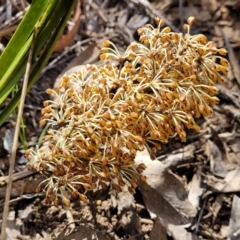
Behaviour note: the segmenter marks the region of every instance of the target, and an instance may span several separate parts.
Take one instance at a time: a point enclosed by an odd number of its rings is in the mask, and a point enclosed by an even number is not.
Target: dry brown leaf
[[[144,202],[150,214],[154,214],[160,217],[160,218],[164,225],[168,224],[166,223],[171,223],[177,225],[187,224],[188,220],[177,211],[168,201],[164,199],[162,195],[158,193],[146,183],[142,181],[138,183],[138,186],[143,196]]]
[[[145,150],[142,152],[138,152],[135,160],[137,164],[144,163],[147,167],[143,174],[147,177],[147,182],[139,181],[138,186],[143,196],[146,205],[149,211],[155,214],[161,218],[165,223],[165,224],[170,223],[178,225],[179,224],[184,224],[188,223],[188,218],[196,216],[196,208],[192,205],[188,199],[188,195],[182,183],[160,162],[156,160],[151,160],[148,152]]]
[[[229,226],[228,225],[224,225],[224,223],[221,227],[220,231],[220,235],[221,235],[223,239],[227,239],[228,234],[229,230]]]
[[[239,109],[239,104],[240,106],[239,100],[239,96],[237,92],[232,90],[228,88],[224,85],[219,85],[218,87],[220,91],[219,92],[219,96],[224,99],[232,102],[234,106],[230,105],[226,105],[228,106],[235,107],[233,106],[237,107],[235,108],[236,110]]]
[[[229,228],[229,233],[228,235],[229,239],[234,240],[239,240],[240,238],[240,197],[238,195],[234,195],[233,201],[232,204],[231,214]]]
[[[20,228],[21,227],[17,226],[16,221],[16,212],[14,211],[10,211],[8,217],[8,221],[6,231],[6,240],[17,240],[17,236],[21,234],[20,232]]]
[[[77,240],[81,239],[92,240],[107,240],[109,239],[106,234],[102,233],[94,228],[87,225],[81,225],[77,227],[74,232],[67,236],[66,237],[65,233],[67,230],[67,228],[63,231],[61,233],[58,237],[57,239],[60,240]]]
[[[13,142],[14,132],[15,129],[13,128],[9,129],[8,128],[5,132],[5,134],[3,138],[3,146],[5,150],[7,150],[8,153],[11,154]]]
[[[196,148],[197,147],[193,144],[190,145],[187,145],[187,146],[183,148],[171,153],[171,154],[158,157],[157,159],[162,161],[161,162],[165,165],[166,169],[167,167],[172,170],[177,168],[177,166],[184,164],[186,164],[192,162],[194,158],[194,152]]]
[[[118,214],[121,218],[120,221],[124,230],[125,234],[126,234],[130,237],[133,236],[141,236],[141,226],[139,217],[136,210],[134,199],[133,195],[131,194],[126,190],[116,195],[118,196],[117,197],[117,202]],[[142,237],[136,238],[136,240],[138,239],[142,239]]]
[[[220,179],[215,179],[215,180],[211,177],[207,177],[207,184],[213,188],[212,191],[215,192],[220,192],[224,193],[231,192],[239,192],[240,190],[240,167],[237,167],[237,168],[233,170],[228,172],[225,178],[221,181],[218,180]]]
[[[210,166],[212,173],[216,176],[224,178],[226,176],[226,172],[227,173],[225,164],[223,160],[223,155],[221,151],[217,145],[213,142],[209,140],[208,141],[206,145],[205,153],[208,157],[210,161]]]
[[[159,218],[157,217],[155,221],[154,225],[149,237],[149,240],[159,240],[159,239],[163,240],[167,240],[167,234],[166,229],[161,223]]]
[[[189,184],[189,191],[188,198],[192,205],[198,209],[199,205],[199,201],[201,196],[202,196],[204,190],[205,189],[201,188],[201,183],[202,179],[201,172],[203,170],[199,169],[198,170],[194,175],[193,174],[192,180]]]
[[[226,26],[225,27],[220,29],[221,32],[224,38],[225,44],[227,48],[228,52],[229,60],[231,64],[230,67],[231,65],[234,75],[238,82],[239,85],[240,83],[240,75],[239,64],[238,59],[237,59],[232,46],[231,45],[229,41],[230,38],[236,36],[235,38],[238,39],[240,34],[236,33],[234,35],[234,31],[233,28],[230,28]]]
[[[41,231],[41,236],[40,234],[36,234],[36,236],[31,240],[52,240],[52,239],[50,235],[51,234],[46,233],[45,231]],[[18,235],[18,239],[21,239],[19,237]]]
[[[215,223],[217,217],[222,206],[223,201],[224,199],[224,195],[222,194],[218,194],[213,204],[212,203],[211,211],[213,215],[213,223]]]
[[[200,238],[196,235],[192,233],[187,232],[187,230],[183,227],[185,226],[177,226],[169,224],[168,227],[168,232],[171,237],[175,240],[200,240]]]
[[[43,180],[43,178],[41,177],[36,177],[38,178],[33,178],[28,181],[24,180],[19,180],[13,183],[13,185],[11,191],[11,197],[14,198],[21,196],[23,194],[27,194],[36,193],[36,190],[38,186]],[[2,186],[4,187],[0,187],[0,199],[3,198],[5,198],[6,192],[6,186]]]
[[[232,153],[231,154],[232,156],[231,161],[232,159],[231,163],[235,165],[240,165],[240,140],[239,136],[234,136],[233,140],[231,141],[234,143],[230,144],[229,145],[230,150],[231,148]],[[239,119],[240,121],[240,117],[239,115]]]
[[[207,10],[211,12],[212,13],[213,13],[217,10],[219,6],[219,2],[216,1],[218,0],[201,0],[201,3],[203,10]]]
[[[71,45],[74,40],[74,38],[78,32],[80,26],[81,18],[80,19],[81,13],[80,6],[80,2],[79,0],[76,6],[73,20],[74,24],[73,28],[66,33],[66,35],[63,35],[59,40],[56,45],[54,49],[54,52],[60,51],[64,49],[67,46]]]

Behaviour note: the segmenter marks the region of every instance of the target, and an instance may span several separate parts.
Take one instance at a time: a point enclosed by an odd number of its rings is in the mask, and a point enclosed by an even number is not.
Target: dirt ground
[[[20,142],[15,169],[15,179],[11,195],[11,201],[7,234],[9,239],[67,239],[116,239],[191,240],[203,239],[210,240],[240,239],[239,233],[240,225],[240,136],[240,74],[239,70],[240,52],[240,0],[161,0],[157,1],[137,0],[86,0],[81,2],[72,17],[64,36],[69,35],[70,41],[62,40],[41,74],[38,81],[27,95],[24,114],[25,128],[28,147],[35,147],[39,137],[43,130],[39,125],[41,114],[42,102],[47,99],[46,89],[52,88],[61,75],[65,72],[77,71],[76,66],[89,63],[97,63],[102,42],[108,39],[112,41],[120,48],[124,48],[134,40],[138,40],[137,29],[147,23],[153,23],[155,16],[163,18],[168,26],[174,31],[183,32],[182,26],[189,16],[194,16],[196,20],[191,30],[192,34],[202,33],[210,40],[214,41],[219,48],[224,47],[228,50],[228,59],[230,63],[229,72],[225,79],[225,83],[219,86],[219,92],[220,104],[214,107],[214,114],[209,117],[198,119],[198,124],[202,127],[200,132],[189,131],[187,141],[183,143],[173,138],[158,154],[157,158],[161,165],[148,164],[157,171],[149,174],[149,179],[159,182],[158,189],[149,189],[145,184],[140,184],[134,197],[125,192],[117,194],[106,189],[87,193],[89,200],[86,204],[75,200],[68,209],[62,206],[48,206],[43,203],[44,193],[34,191],[42,180],[40,175],[31,173],[25,168],[26,163],[22,142]],[[12,115],[0,129],[0,176],[8,176],[9,160],[9,151],[13,137],[15,119]],[[21,1],[16,0],[12,10],[12,18],[7,25],[2,19],[0,32],[15,23],[14,18],[21,10]],[[0,186],[0,220],[2,215],[6,186]],[[1,47],[5,46],[9,40],[11,32],[1,38]],[[148,154],[144,153],[137,156],[141,158],[149,158]],[[0,17],[4,18],[4,11],[0,11]],[[0,1],[3,7],[7,1]],[[0,110],[5,106],[0,106]]]

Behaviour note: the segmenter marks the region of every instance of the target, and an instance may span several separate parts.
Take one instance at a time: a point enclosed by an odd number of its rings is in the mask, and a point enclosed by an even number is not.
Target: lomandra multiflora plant
[[[109,186],[119,192],[126,185],[130,193],[134,193],[138,179],[145,179],[141,172],[147,167],[143,164],[137,165],[133,162],[137,152],[147,148],[152,158],[154,158],[161,145],[167,143],[170,138],[178,136],[182,141],[186,141],[186,129],[200,130],[194,119],[212,114],[212,106],[218,103],[216,83],[222,83],[224,74],[228,72],[228,61],[221,56],[228,52],[223,48],[219,49],[202,34],[191,35],[189,30],[195,18],[190,17],[184,27],[186,34],[171,32],[169,27],[163,27],[165,21],[155,18],[156,28],[151,25],[147,25],[139,29],[140,43],[133,42],[129,45],[124,53],[119,52],[115,45],[109,41],[104,42],[100,58],[109,62],[101,67],[93,65],[86,66],[85,70],[62,78],[61,84],[55,89],[48,89],[47,93],[51,95],[53,100],[46,101],[42,110],[42,118],[40,125],[50,124],[50,128],[44,139],[43,145],[35,150],[28,150],[26,154],[29,169],[43,174],[46,178],[42,184],[46,192],[45,202],[57,204],[62,203],[69,205],[72,198],[80,197],[81,200],[86,201],[85,191]],[[111,59],[117,60],[118,64],[111,64]]]

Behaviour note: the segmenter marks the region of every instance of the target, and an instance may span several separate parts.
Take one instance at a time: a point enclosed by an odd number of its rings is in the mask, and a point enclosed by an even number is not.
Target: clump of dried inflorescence
[[[54,97],[55,101],[46,101],[42,110],[43,117],[40,123],[43,127],[47,122],[51,127],[46,136],[42,147],[27,152],[28,167],[45,175],[46,202],[58,204],[60,198],[66,205],[70,203],[70,197],[78,197],[82,200],[87,200],[83,190],[95,189],[97,187],[104,187],[109,183],[112,189],[119,191],[126,185],[131,193],[134,193],[138,177],[145,179],[141,174],[145,168],[144,164],[134,165],[134,159],[137,151],[141,151],[146,147],[153,158],[163,142],[167,143],[169,138],[178,135],[183,142],[187,139],[185,129],[192,129],[199,130],[199,126],[195,123],[194,118],[211,114],[213,105],[218,103],[216,83],[223,83],[222,75],[226,74],[228,69],[228,61],[220,55],[226,55],[226,49],[217,49],[213,42],[208,42],[205,36],[200,34],[191,36],[189,31],[194,18],[190,17],[184,27],[187,31],[187,34],[171,32],[169,27],[162,28],[164,21],[156,18],[157,28],[147,25],[139,29],[140,43],[134,42],[129,45],[125,53],[120,53],[112,42],[106,41],[101,51],[101,60],[114,59],[119,61],[119,65],[107,64],[102,67],[88,66],[82,72],[63,77],[61,83],[56,90],[50,89],[46,91]]]

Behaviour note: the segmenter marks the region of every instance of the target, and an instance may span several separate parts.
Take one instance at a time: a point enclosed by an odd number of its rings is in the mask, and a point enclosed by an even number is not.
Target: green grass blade
[[[54,31],[51,35],[51,36],[44,50],[39,58],[37,63],[33,68],[30,74],[28,89],[28,91],[35,82],[41,71],[46,64],[52,52],[57,41],[61,35],[64,29],[72,11],[78,0],[74,0],[68,1],[68,4],[66,4],[66,0],[65,1],[61,0],[61,8],[64,12],[62,13],[62,17]],[[21,89],[20,89],[13,98],[3,111],[0,116],[0,127],[8,117],[17,106],[20,100],[21,93]]]
[[[62,16],[66,10],[62,7],[65,6],[65,2],[61,1],[54,0],[51,4],[49,4],[43,16],[40,20],[40,23],[38,24],[36,41],[35,45],[36,47],[34,53],[35,58],[44,45],[48,40],[52,32],[58,23]],[[24,73],[27,61],[27,54],[30,48],[32,36],[31,36],[27,43],[23,46],[11,65],[9,67],[8,72],[13,75],[5,74],[1,81],[6,82],[6,83],[0,94],[0,104],[2,104],[5,100]]]
[[[16,55],[17,56],[21,50],[21,46],[24,46],[31,34],[32,34],[34,27],[45,10],[48,3],[48,0],[35,0],[31,5],[18,27],[11,39],[6,48],[0,57],[0,93],[1,95],[1,91],[9,78],[7,77],[3,78],[4,75],[11,75],[14,68],[15,67],[9,68],[9,66],[11,66],[14,62],[14,66],[18,65],[16,60],[15,62]]]
[[[32,42],[32,35],[25,44],[21,49],[21,50],[16,56],[16,57],[12,63],[9,67],[8,71],[3,77],[1,80],[2,81],[6,81],[6,83],[2,90],[0,92],[0,104],[2,104],[10,93],[19,80],[23,75],[26,67],[27,58],[26,57]],[[7,74],[9,73],[13,73],[11,75]]]

